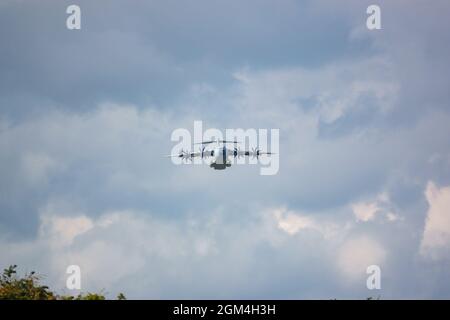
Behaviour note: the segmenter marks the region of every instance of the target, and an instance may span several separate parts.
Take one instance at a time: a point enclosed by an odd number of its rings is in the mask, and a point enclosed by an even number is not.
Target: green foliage
[[[82,294],[78,295],[76,299],[74,300],[105,300],[105,296],[101,294],[91,293],[87,293],[87,294],[83,296]]]
[[[102,294],[92,293],[88,293],[84,295],[82,294],[77,295],[79,296],[73,296],[67,295],[69,296],[58,296],[58,299],[61,300],[104,300],[107,298]]]
[[[105,300],[106,298],[104,294],[98,293],[92,293],[80,294],[77,296],[65,295],[58,295],[50,291],[48,287],[40,284],[41,277],[37,276],[35,272],[33,271],[21,278],[17,276],[17,265],[12,265],[4,270],[2,275],[0,277],[0,300]],[[116,300],[126,300],[124,293],[119,293]]]
[[[50,291],[48,287],[39,285],[40,278],[33,272],[27,274],[22,278],[18,278],[16,269],[18,265],[13,265],[3,270],[3,273],[0,279],[0,299],[2,300],[6,299],[13,300],[55,300],[56,296]]]

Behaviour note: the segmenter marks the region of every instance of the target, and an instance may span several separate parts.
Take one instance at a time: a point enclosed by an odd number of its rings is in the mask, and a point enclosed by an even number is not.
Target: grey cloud
[[[310,230],[288,237],[272,224],[269,228],[259,215],[266,208],[285,206],[297,213],[353,226],[338,243],[367,236],[386,250],[383,297],[448,297],[448,290],[446,264],[416,259],[428,206],[423,191],[429,179],[443,186],[450,185],[448,90],[448,20],[443,18],[448,3],[438,1],[432,6],[409,1],[382,2],[383,30],[374,34],[364,30],[366,1],[354,1],[345,6],[331,1],[275,2],[198,2],[180,11],[178,2],[136,4],[133,8],[115,0],[106,5],[91,1],[81,3],[84,24],[80,33],[64,30],[66,2],[5,2],[0,6],[0,110],[0,190],[1,266],[14,262],[49,274],[53,283],[60,285],[59,273],[64,263],[44,240],[41,229],[43,212],[52,204],[56,217],[77,217],[81,213],[96,222],[105,213],[126,210],[136,213],[110,229],[98,228],[79,236],[69,250],[82,260],[95,256],[96,250],[112,250],[102,240],[109,239],[119,250],[106,261],[130,261],[107,271],[104,278],[95,276],[88,281],[93,287],[127,288],[131,297],[205,297],[218,292],[206,282],[215,282],[223,289],[221,297],[265,298],[360,297],[371,293],[341,279],[332,251],[339,251]],[[195,119],[204,120],[204,128],[280,128],[280,173],[273,177],[261,177],[256,166],[236,166],[221,173],[202,166],[175,166],[160,156],[171,151],[170,132],[177,127],[191,128]],[[353,224],[350,206],[353,202],[376,197],[381,192],[389,193],[392,203],[405,220],[389,223],[382,220]],[[172,260],[158,254],[176,253],[179,247],[190,252],[205,240],[213,240],[211,256],[190,259],[181,254]],[[158,252],[138,256],[145,240]],[[223,221],[209,228],[208,223],[216,210]],[[106,266],[101,260],[92,259],[95,275]],[[144,234],[138,222],[154,231],[155,236],[132,237]],[[159,282],[142,270],[149,265],[160,278]],[[189,229],[191,218],[200,224],[199,229]],[[365,90],[352,91],[353,85],[362,83]],[[157,248],[159,241],[169,242],[167,249]],[[123,230],[130,239],[115,239]],[[205,282],[193,288],[192,284],[205,278]],[[124,272],[129,266],[137,275]]]
[[[365,49],[354,49],[347,47],[345,23],[341,18],[328,15],[316,20],[307,15],[312,5],[308,2],[247,2],[197,1],[179,11],[179,2],[159,2],[141,3],[129,6],[123,1],[113,1],[105,5],[100,2],[86,1],[78,2],[82,9],[82,30],[69,32],[65,27],[67,1],[44,1],[39,3],[9,2],[3,5],[1,12],[0,38],[4,44],[1,50],[1,87],[3,112],[15,117],[24,117],[29,112],[38,112],[46,109],[48,105],[85,111],[99,102],[110,101],[139,104],[153,103],[165,107],[173,107],[173,102],[193,84],[208,81],[221,86],[229,85],[232,80],[229,75],[236,68],[246,65],[258,67],[290,65],[300,63],[307,65],[312,63],[319,64],[345,54],[357,54]],[[315,32],[298,32],[307,29]]]

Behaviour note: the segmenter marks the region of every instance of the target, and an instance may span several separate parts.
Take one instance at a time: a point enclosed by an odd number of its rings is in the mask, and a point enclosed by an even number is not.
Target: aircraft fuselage
[[[228,150],[225,146],[222,147],[218,147],[214,149],[214,160],[211,162],[210,167],[215,169],[216,170],[223,170],[231,166],[231,164],[228,160],[229,155],[233,155],[233,151],[232,150]]]

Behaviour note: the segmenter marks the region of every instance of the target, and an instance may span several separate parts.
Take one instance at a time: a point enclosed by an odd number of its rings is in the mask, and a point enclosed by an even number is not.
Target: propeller
[[[255,158],[255,156],[258,160],[259,158],[259,156],[264,155],[271,155],[275,153],[270,152],[260,152],[262,151],[258,148],[252,148],[253,158]]]
[[[177,156],[183,159],[181,160],[186,160],[186,161],[191,159],[191,156],[189,152],[184,150],[185,149],[181,149],[180,154]]]
[[[180,153],[175,155],[165,155],[165,157],[172,157],[185,158],[185,157],[187,153],[187,152],[182,149],[181,149]]]
[[[217,142],[215,140],[211,140],[209,141],[205,141],[197,143],[194,143],[194,145],[203,144],[209,144]]]
[[[201,149],[200,147],[201,156],[202,160],[204,157],[204,152],[206,147],[204,145]]]
[[[205,145],[203,144],[219,143],[230,143],[237,144],[241,142],[235,141],[219,140],[208,140],[210,141],[205,141],[197,143],[194,143],[194,145],[202,144]]]
[[[260,153],[260,152],[259,148],[252,148],[252,150],[253,158],[257,157],[255,158],[259,159]]]
[[[189,161],[193,161],[194,155],[194,153],[187,150],[181,149],[179,153],[175,155],[167,155],[164,157],[177,157],[183,159],[181,160]],[[205,151],[206,146],[202,148],[200,148],[201,157],[203,158],[206,156]]]
[[[242,157],[242,155],[240,149],[241,148],[236,148],[235,146],[233,154],[235,158],[238,157],[238,158]]]

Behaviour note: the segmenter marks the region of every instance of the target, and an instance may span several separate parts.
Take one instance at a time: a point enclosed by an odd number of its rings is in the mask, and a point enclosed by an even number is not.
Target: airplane
[[[187,161],[187,160],[192,161],[192,159],[196,157],[205,158],[212,157],[213,159],[211,163],[210,162],[210,167],[216,170],[223,170],[231,166],[231,161],[229,161],[229,157],[233,157],[252,156],[258,158],[262,155],[270,155],[275,154],[270,152],[263,152],[257,148],[252,149],[252,151],[242,151],[238,148],[236,146],[232,149],[226,147],[226,144],[236,144],[240,143],[236,141],[216,140],[211,140],[198,143],[194,143],[194,145],[203,145],[198,152],[192,152],[181,150],[179,154],[175,155],[168,155],[165,157],[177,157]],[[214,143],[218,145],[213,149],[207,150],[205,145],[214,144]],[[221,143],[224,146],[220,146]]]

